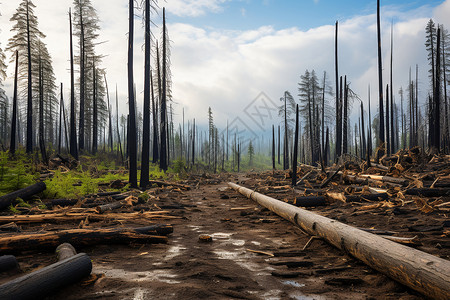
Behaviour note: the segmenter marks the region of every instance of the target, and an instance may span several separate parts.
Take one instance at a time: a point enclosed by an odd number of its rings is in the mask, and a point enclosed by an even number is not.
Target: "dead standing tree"
[[[150,146],[150,83],[151,79],[150,54],[151,49],[150,46],[151,37],[150,26],[150,0],[145,0],[145,46],[144,53],[145,51],[144,66],[144,94],[143,117],[143,142],[142,151],[141,174],[141,179],[140,184],[141,188],[145,189],[148,184],[149,178],[149,168]]]
[[[377,0],[377,33],[378,55],[378,70],[379,92],[379,140],[376,144],[381,145],[385,142],[385,126],[384,122],[383,97],[383,92],[382,69],[382,65],[381,42],[381,31],[380,26],[381,28],[380,15],[380,0]]]
[[[128,52],[128,87],[129,109],[129,114],[128,139],[129,167],[129,178],[130,186],[137,189],[137,150],[136,127],[136,113],[133,83],[134,85],[133,74],[133,46],[134,24],[134,0],[129,0],[129,29]]]
[[[71,12],[69,9],[70,38],[70,52],[71,86],[71,92],[70,115],[70,154],[78,161],[78,153],[76,135],[76,128],[75,105],[75,98],[74,75],[74,69],[73,46],[73,42],[72,23]]]

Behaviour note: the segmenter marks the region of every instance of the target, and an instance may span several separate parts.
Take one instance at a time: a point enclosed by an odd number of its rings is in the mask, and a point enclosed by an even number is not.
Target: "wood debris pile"
[[[417,147],[408,151],[402,150],[390,157],[384,156],[378,163],[372,162],[369,167],[365,162],[359,164],[352,160],[343,161],[324,170],[310,165],[299,164],[297,170],[297,185],[294,189],[291,185],[292,171],[270,171],[260,174],[249,175],[254,182],[245,184],[253,186],[256,191],[300,207],[307,208],[327,217],[368,230],[400,243],[410,245],[443,258],[450,259],[450,155],[427,157]]]

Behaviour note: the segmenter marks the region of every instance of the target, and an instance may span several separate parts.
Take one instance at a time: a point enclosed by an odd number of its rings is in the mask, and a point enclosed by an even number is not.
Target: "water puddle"
[[[240,246],[244,246],[245,242],[245,240],[233,240],[231,241],[232,245],[242,247]]]
[[[170,284],[177,284],[181,281],[175,280],[178,275],[173,274],[168,270],[163,270],[159,269],[150,271],[128,271],[123,269],[119,269],[100,267],[95,267],[95,271],[104,273],[106,277],[124,280],[125,281],[132,281],[136,282],[149,281],[158,281]]]
[[[167,250],[167,254],[166,254],[164,259],[166,260],[170,260],[174,258],[175,257],[180,255],[182,251],[186,250],[187,248],[180,246],[172,246]]]
[[[199,231],[201,227],[202,226],[190,225],[186,225],[194,231]]]
[[[214,233],[210,235],[212,237],[216,239],[228,239],[234,234],[232,233],[227,233],[217,232],[219,233]]]
[[[306,286],[305,285],[305,284],[297,282],[298,281],[287,280],[281,281],[283,284],[298,288]]]

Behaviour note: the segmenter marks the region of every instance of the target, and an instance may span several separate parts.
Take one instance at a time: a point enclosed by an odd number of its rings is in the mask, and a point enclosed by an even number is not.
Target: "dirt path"
[[[181,218],[169,221],[174,225],[174,232],[169,238],[168,244],[151,245],[107,246],[98,246],[80,249],[91,257],[93,264],[93,275],[91,279],[64,289],[49,299],[244,299],[421,299],[414,292],[376,272],[320,240],[315,240],[303,251],[302,249],[310,238],[291,224],[230,189],[223,183],[212,185],[201,185],[191,191],[181,192],[172,191],[161,195],[157,205],[174,205],[171,214]],[[46,265],[53,259],[53,254],[44,254],[19,256],[18,260],[23,270],[27,272]],[[199,242],[199,235],[211,235],[213,242]],[[233,177],[233,181],[244,185],[249,183],[242,177]],[[253,252],[260,251],[277,255],[271,256]]]

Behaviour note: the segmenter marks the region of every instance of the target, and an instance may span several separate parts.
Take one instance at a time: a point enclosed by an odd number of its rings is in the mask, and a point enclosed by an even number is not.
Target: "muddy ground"
[[[201,180],[189,191],[167,189],[160,192],[157,200],[151,200],[147,205],[168,205],[170,214],[180,218],[157,222],[174,225],[174,231],[167,244],[101,245],[76,249],[89,254],[94,267],[90,278],[61,290],[47,299],[258,299],[423,299],[420,294],[390,279],[323,241],[316,238],[303,250],[310,237],[288,222],[227,187],[226,181],[232,181],[246,187],[255,188],[261,185],[262,176],[258,174],[226,175],[208,180]],[[448,233],[448,215],[440,210],[427,213],[418,210],[414,201],[397,208],[380,207],[369,210],[360,210],[361,204],[337,202],[328,206],[310,209],[320,214],[357,227],[394,231],[398,236],[409,237],[416,236],[420,244],[413,247],[446,259],[450,259],[450,241]],[[54,253],[23,252],[17,255],[21,271],[27,273],[48,265],[56,260]],[[76,228],[77,224],[22,225],[22,232],[69,228]],[[275,191],[265,193],[280,200],[292,197],[293,191]],[[121,224],[99,224],[91,226],[143,226],[142,222]],[[24,273],[1,275],[0,284]],[[212,236],[212,242],[199,241],[200,234]],[[276,185],[288,184],[288,180],[280,180]]]

